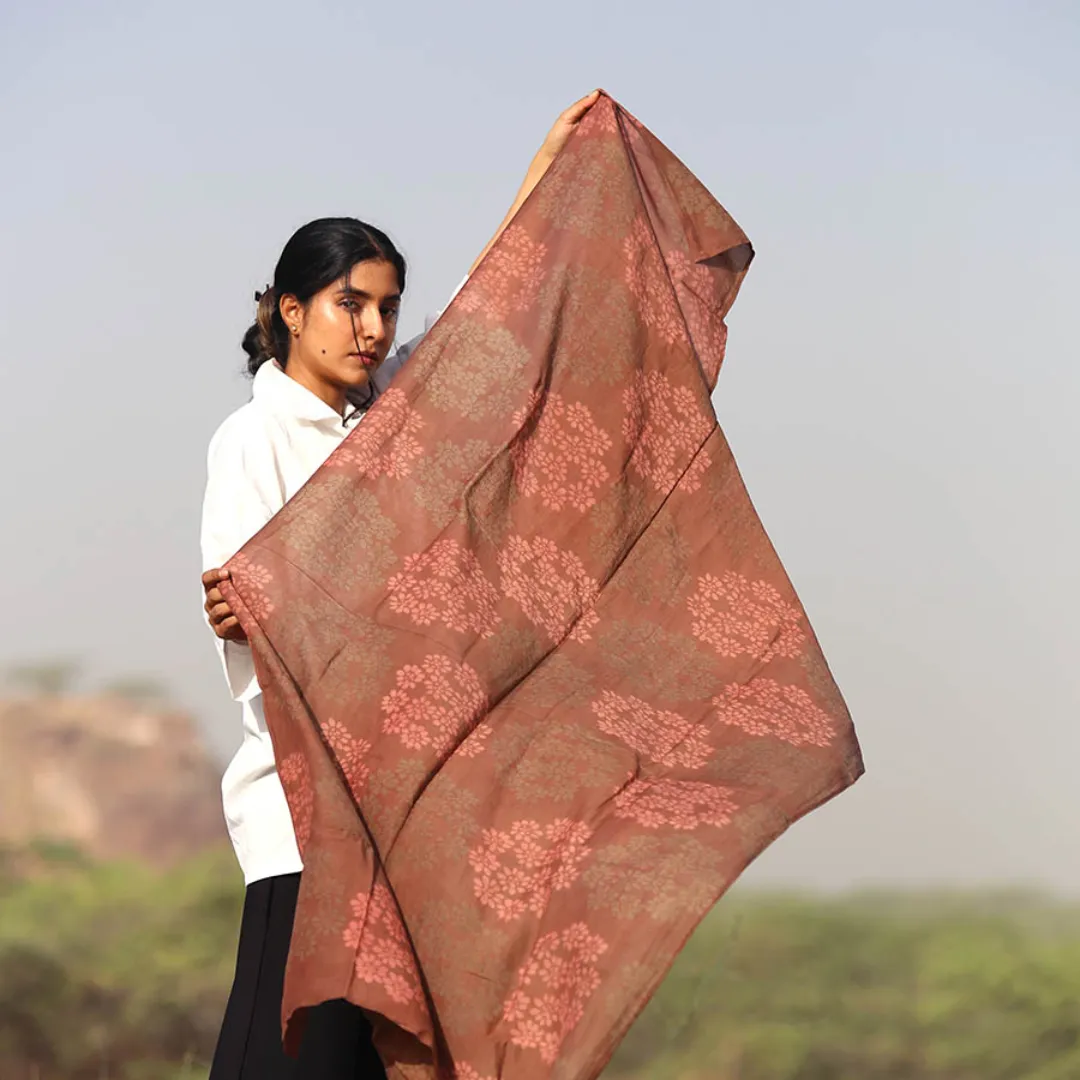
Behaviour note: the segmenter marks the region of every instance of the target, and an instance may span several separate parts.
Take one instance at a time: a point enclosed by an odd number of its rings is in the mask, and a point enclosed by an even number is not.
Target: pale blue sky
[[[105,14],[86,5],[7,2],[0,10],[0,335],[3,375],[0,663],[75,653],[95,676],[160,673],[225,750],[240,729],[199,616],[197,531],[206,442],[217,423],[247,395],[238,343],[284,239],[305,219],[355,213],[389,229],[412,261],[405,331],[442,302],[502,216],[531,154],[561,107],[601,84],[684,158],[750,234],[759,254],[735,310],[716,405],[759,510],[807,606],[857,721],[870,771],[855,789],[795,828],[751,869],[750,881],[813,884],[1029,881],[1080,892],[1078,593],[1080,441],[1075,292],[1080,284],[1080,2],[835,2],[495,3],[107,3]]]

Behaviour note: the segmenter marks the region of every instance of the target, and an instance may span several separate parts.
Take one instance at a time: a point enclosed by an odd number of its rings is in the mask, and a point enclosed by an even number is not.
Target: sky
[[[382,3],[111,0],[94,4],[0,4],[0,350],[4,411],[0,432],[0,668],[55,657],[78,657],[87,687],[118,676],[155,675],[195,715],[220,755],[237,745],[241,725],[200,618],[198,524],[208,438],[223,418],[249,396],[239,343],[285,239],[309,218],[350,213],[385,227],[411,262],[402,337],[440,307],[505,213],[533,152],[560,110],[596,85],[605,88],[689,164],[750,235],[758,255],[730,319],[729,350],[713,401],[757,507],[809,613],[856,721],[868,770],[857,786],[794,827],[747,871],[749,884],[825,889],[1026,884],[1080,894],[1078,488],[1080,375],[1073,294],[1080,285],[1080,6],[1073,0],[912,0],[902,3],[687,0],[510,4],[505,1]]]

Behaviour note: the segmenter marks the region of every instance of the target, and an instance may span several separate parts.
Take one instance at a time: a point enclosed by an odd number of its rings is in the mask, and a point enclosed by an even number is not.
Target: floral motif
[[[276,608],[265,591],[273,581],[273,575],[268,568],[252,561],[245,553],[238,553],[229,562],[230,575],[236,587],[242,590],[244,602],[252,616],[259,621],[266,619]]]
[[[730,569],[721,575],[705,574],[699,578],[696,591],[686,601],[693,619],[691,630],[698,639],[714,648],[719,655],[732,658],[747,654],[766,663],[776,657],[794,658],[800,654],[806,636],[802,626],[802,613],[799,607],[786,601],[774,586],[763,580],[752,580]]]
[[[354,737],[342,722],[330,718],[322,726],[323,735],[333,751],[353,795],[357,798],[363,790],[370,772],[366,759],[371,750],[371,743],[363,739]]]
[[[495,1077],[483,1075],[473,1066],[465,1061],[454,1065],[454,1080],[496,1080]]]
[[[511,223],[481,263],[470,282],[457,299],[456,304],[460,310],[471,313],[482,312],[491,320],[501,320],[511,313],[525,311],[534,304],[545,274],[546,244],[532,240],[523,227]]]
[[[682,250],[674,250],[667,255],[666,261],[675,284],[676,293],[689,328],[692,340],[710,386],[715,384],[725,354],[727,335],[726,324],[710,298],[714,297],[716,290],[712,271],[707,267],[691,261]]]
[[[490,723],[485,720],[480,722],[457,747],[456,754],[463,758],[470,758],[478,756],[485,748],[485,744],[492,733],[493,729]]]
[[[407,615],[419,625],[426,626],[438,622],[460,632],[473,632],[490,638],[499,620],[496,610],[499,598],[497,590],[486,578],[476,556],[454,539],[447,537],[435,542],[428,550],[405,557],[402,571],[389,579],[389,607],[395,612]]]
[[[640,371],[634,381],[624,392],[623,436],[632,449],[629,461],[632,468],[659,491],[667,494],[678,482],[682,490],[693,493],[700,485],[701,475],[711,462],[708,453],[700,448],[713,429],[715,420],[702,412],[699,396],[687,387],[674,385],[661,371]]]
[[[621,695],[605,689],[600,698],[592,702],[592,711],[598,718],[598,727],[603,731],[620,739],[634,750],[655,762],[675,767],[694,769],[703,767],[713,752],[706,740],[707,728],[700,724],[694,723],[674,712],[656,709],[641,699],[631,695]]]
[[[294,752],[286,757],[279,765],[278,772],[292,816],[298,848],[303,852],[310,837],[314,807],[314,796],[307,759],[302,752]]]
[[[611,475],[602,458],[612,445],[610,436],[597,425],[588,407],[580,402],[568,402],[559,394],[550,392],[547,396],[535,427],[531,434],[512,445],[511,454],[517,486],[524,495],[537,496],[546,508],[557,511],[568,505],[585,512],[596,503],[598,492]],[[534,393],[533,401],[513,415],[513,424],[520,427],[535,407],[537,397]]]
[[[385,885],[376,884],[372,893],[360,892],[350,902],[353,917],[342,934],[344,946],[356,951],[355,974],[361,981],[381,987],[392,1001],[399,1003],[418,1002],[422,1000],[420,982],[412,950],[392,896]]]
[[[537,940],[526,962],[519,971],[517,985],[504,1007],[504,1018],[510,1026],[510,1042],[520,1047],[537,1050],[545,1063],[554,1062],[562,1045],[584,1015],[585,1004],[601,983],[597,962],[607,948],[607,943],[598,935],[592,934],[585,923],[578,922],[563,930],[545,934]]]
[[[491,420],[484,432],[485,436],[499,438],[513,411],[519,406],[526,392],[519,379],[531,358],[530,352],[507,326],[478,319],[462,319],[453,322],[451,347],[455,355],[455,363],[433,366],[425,385],[425,400],[437,409],[465,417],[471,422]],[[472,281],[455,301],[455,308],[464,303],[472,287]],[[483,295],[475,303],[482,305]]]
[[[729,789],[706,782],[669,779],[633,779],[613,799],[616,817],[634,819],[644,827],[652,829],[667,826],[680,830],[692,830],[704,824],[721,827],[729,823],[736,807]]]
[[[517,602],[531,622],[545,630],[553,641],[560,640],[574,620],[579,619],[573,635],[577,641],[588,640],[590,629],[599,617],[590,609],[598,593],[597,583],[587,573],[581,560],[571,552],[559,549],[549,538],[537,537],[532,542],[520,536],[509,536],[498,558],[501,575],[501,586],[505,594]]]
[[[599,615],[595,610],[590,608],[582,613],[568,636],[568,640],[583,643],[591,640],[591,632],[599,622]]]
[[[353,467],[362,475],[371,478],[385,476],[399,478],[410,474],[413,464],[422,454],[423,450],[417,434],[425,423],[420,415],[410,404],[404,390],[391,386],[380,397],[378,401],[329,461],[331,467]]]
[[[686,338],[686,332],[666,266],[659,252],[651,228],[645,219],[638,215],[623,243],[623,251],[626,262],[626,283],[637,304],[642,319],[667,345]]]
[[[406,664],[396,674],[396,687],[382,699],[383,732],[397,735],[409,749],[431,748],[439,755],[455,745],[462,736],[470,732],[487,710],[488,701],[479,677],[471,667],[441,654],[431,654],[420,665]]]
[[[591,108],[581,122],[578,128],[581,134],[601,133],[616,134],[619,130],[615,106],[613,102],[601,101]]]
[[[822,747],[830,745],[836,734],[833,722],[827,713],[817,706],[809,694],[798,686],[782,684],[767,678],[754,678],[749,683],[728,685],[720,695],[712,699],[720,721],[755,736],[773,736],[792,745],[812,745]]]
[[[709,452],[703,449],[698,452],[676,484],[676,490],[688,494],[694,493],[700,488],[707,469],[710,465],[712,460]]]
[[[469,864],[475,872],[474,891],[481,904],[494,910],[499,919],[511,920],[529,911],[539,915],[545,910],[552,892],[567,889],[580,873],[580,864],[590,850],[585,843],[591,833],[586,825],[566,819],[559,819],[546,826],[534,820],[520,820],[513,823],[509,830],[485,829],[481,843],[469,852]]]

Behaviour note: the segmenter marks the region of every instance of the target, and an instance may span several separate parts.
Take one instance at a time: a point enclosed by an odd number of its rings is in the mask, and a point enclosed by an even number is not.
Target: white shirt
[[[212,437],[208,453],[208,475],[201,529],[203,569],[220,567],[269,521],[313,474],[360,420],[345,422],[336,411],[290,377],[273,361],[266,361],[254,376],[252,400],[231,414]],[[303,869],[284,792],[280,782],[249,645],[216,639],[232,697],[242,705],[243,740],[222,779],[223,808],[228,831],[246,883]],[[374,376],[375,385],[383,391],[422,338],[421,334],[387,357]]]

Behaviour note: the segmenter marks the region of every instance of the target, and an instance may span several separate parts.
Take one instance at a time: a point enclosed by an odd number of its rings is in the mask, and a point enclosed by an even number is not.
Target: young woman
[[[254,379],[252,400],[227,418],[210,441],[202,530],[204,609],[217,638],[232,696],[242,705],[243,741],[221,782],[226,821],[246,885],[235,978],[213,1062],[211,1080],[302,1078],[306,1080],[376,1080],[385,1076],[362,1012],[344,1001],[327,1002],[311,1010],[298,1059],[287,1058],[281,1047],[280,1013],[284,974],[302,865],[262,708],[261,694],[244,634],[217,586],[229,575],[220,568],[302,486],[363,417],[365,411],[420,342],[416,338],[391,353],[406,275],[405,261],[385,233],[353,218],[313,220],[287,242],[276,267],[273,285],[258,297],[257,319],[242,341]],[[546,171],[599,93],[595,91],[565,111],[550,130],[501,226],[474,264],[475,268]]]

